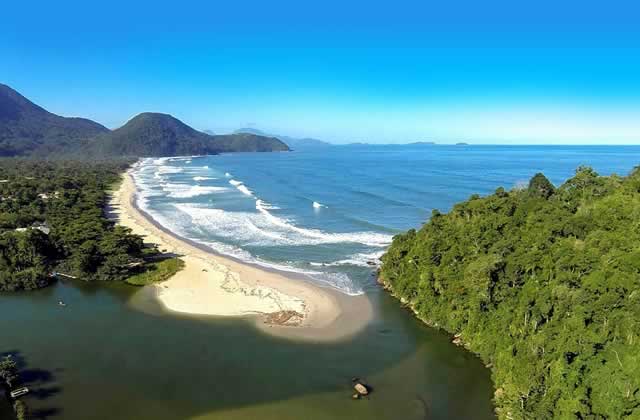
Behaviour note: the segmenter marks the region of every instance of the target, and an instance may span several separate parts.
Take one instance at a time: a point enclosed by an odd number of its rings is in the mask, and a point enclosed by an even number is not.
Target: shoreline
[[[145,242],[156,244],[160,250],[175,254],[185,262],[185,268],[166,281],[145,287],[152,290],[155,300],[168,312],[206,316],[253,318],[259,330],[278,336],[322,341],[343,339],[355,334],[367,325],[373,314],[371,303],[365,295],[351,296],[312,283],[303,276],[243,262],[219,254],[203,245],[179,236],[160,224],[135,204],[137,190],[129,169],[124,175],[118,190],[114,191],[109,204],[109,213],[118,224],[130,228],[133,233],[143,236]]]

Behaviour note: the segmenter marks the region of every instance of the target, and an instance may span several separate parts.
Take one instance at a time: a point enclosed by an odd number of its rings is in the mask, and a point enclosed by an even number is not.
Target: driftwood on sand
[[[304,318],[304,315],[296,311],[292,310],[282,310],[280,311],[271,313],[263,315],[263,320],[265,324],[275,325],[290,326],[299,326],[302,322]]]

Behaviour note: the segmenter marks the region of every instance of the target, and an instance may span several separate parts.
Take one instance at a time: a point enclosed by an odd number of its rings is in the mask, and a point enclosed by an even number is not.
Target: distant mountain
[[[242,128],[234,132],[236,133],[244,133],[267,136],[276,137],[288,145],[292,150],[309,150],[329,147],[333,146],[332,144],[324,141],[312,138],[297,138],[288,136],[268,134],[258,129],[252,128]]]
[[[281,136],[281,140],[288,144],[292,149],[297,150],[322,149],[327,148],[333,146],[333,145],[327,142],[320,140],[312,138],[296,138],[285,136]]]
[[[152,113],[142,113],[129,120],[125,125],[111,132],[104,134],[93,139],[81,153],[93,156],[170,156],[213,153],[217,152],[208,146],[212,143],[211,136],[195,130],[168,114]]]
[[[72,157],[79,158],[166,156],[205,154],[212,154],[224,152],[255,152],[286,151],[290,150],[288,146],[276,138],[253,134],[209,135],[193,129],[170,115],[157,113],[142,113],[133,118],[123,126],[113,131],[91,120],[80,118],[66,118],[51,113],[33,103],[8,86],[0,84],[0,156]]]
[[[248,128],[242,128],[234,131],[234,134],[243,134],[241,133],[249,134],[262,135],[266,137],[267,133],[261,130],[254,128],[246,127]]]
[[[408,143],[408,145],[413,145],[417,146],[426,145],[434,145],[437,143],[430,141],[420,141],[416,142]]]
[[[46,155],[65,149],[74,148],[99,134],[110,132],[107,128],[93,121],[82,118],[72,118],[62,117],[49,112],[25,98],[7,85],[0,84],[0,156]]]
[[[81,153],[93,156],[167,156],[212,154],[224,152],[252,152],[285,151],[290,149],[278,139],[250,134],[243,134],[221,135],[212,136],[196,130],[185,124],[171,115],[158,113],[143,113],[134,117],[123,126],[109,133],[102,134],[91,141]]]
[[[282,141],[275,137],[265,136],[248,133],[235,133],[233,134],[212,136],[215,142],[215,147],[218,152],[260,152],[283,151],[290,151],[291,149]]]

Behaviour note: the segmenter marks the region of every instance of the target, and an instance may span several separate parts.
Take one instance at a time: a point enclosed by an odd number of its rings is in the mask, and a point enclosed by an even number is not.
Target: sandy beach
[[[198,315],[249,317],[255,319],[257,327],[268,333],[288,337],[315,340],[335,340],[351,336],[363,328],[372,317],[372,308],[367,296],[348,296],[329,288],[320,287],[303,278],[245,263],[210,252],[171,233],[153,221],[150,217],[135,206],[136,187],[131,176],[127,171],[118,190],[114,192],[110,204],[110,212],[116,221],[144,238],[145,242],[157,244],[160,250],[178,255],[185,263],[185,268],[165,282],[150,286],[158,300],[167,311]]]

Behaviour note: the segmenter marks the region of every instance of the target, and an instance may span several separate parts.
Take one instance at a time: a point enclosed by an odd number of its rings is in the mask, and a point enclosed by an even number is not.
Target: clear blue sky
[[[632,2],[546,1],[510,2],[300,1],[143,1],[117,2],[11,1],[3,3],[0,22],[0,80],[52,111],[67,116],[86,116],[113,128],[142,111],[168,112],[197,128],[224,132],[249,125],[274,133],[316,137],[336,142],[362,141],[395,143],[413,141],[488,143],[615,143],[640,144],[640,7]]]

